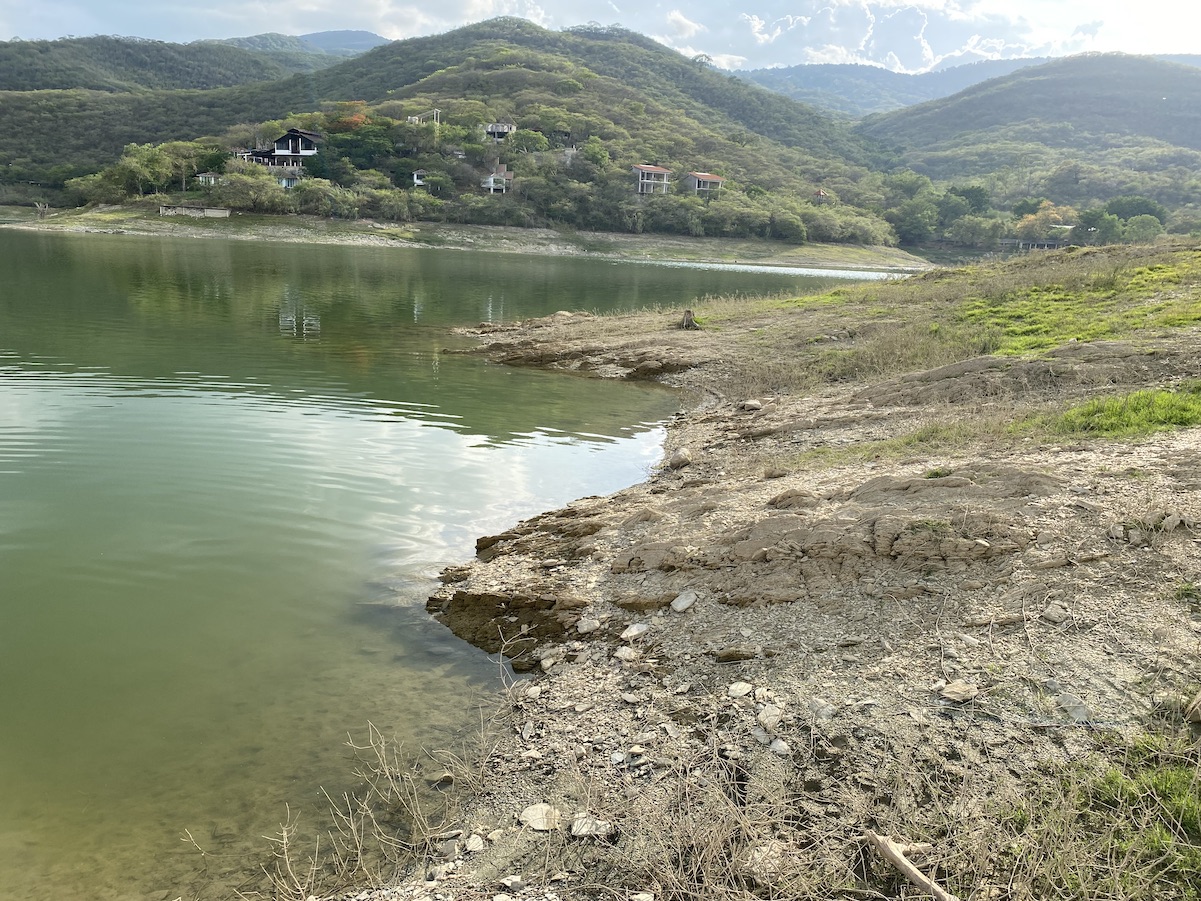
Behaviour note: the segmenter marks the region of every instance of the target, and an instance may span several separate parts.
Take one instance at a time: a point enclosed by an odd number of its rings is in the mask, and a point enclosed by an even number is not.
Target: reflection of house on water
[[[503,319],[504,315],[504,297],[503,293],[496,299],[490,292],[486,302],[484,312],[483,321],[493,323]]]
[[[314,311],[307,310],[304,301],[293,296],[290,291],[286,290],[278,311],[279,330],[281,335],[288,337],[298,337],[305,339],[320,337],[321,329],[320,315]]]

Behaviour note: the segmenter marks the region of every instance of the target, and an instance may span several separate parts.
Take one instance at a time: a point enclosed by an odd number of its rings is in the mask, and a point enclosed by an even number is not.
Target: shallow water
[[[615,309],[691,300],[701,294],[789,290],[796,277],[467,253],[0,232],[0,899],[104,899],[226,896],[289,811],[314,819],[324,807],[318,791],[350,785],[347,734],[361,738],[370,722],[414,748],[451,746],[477,722],[472,700],[496,689],[504,667],[429,621],[422,607],[439,567],[470,556],[475,537],[580,496],[608,492],[641,479],[660,455],[661,422],[680,402],[664,390],[507,369],[444,353],[450,325],[521,318],[565,308]],[[210,854],[201,859],[186,834]]]

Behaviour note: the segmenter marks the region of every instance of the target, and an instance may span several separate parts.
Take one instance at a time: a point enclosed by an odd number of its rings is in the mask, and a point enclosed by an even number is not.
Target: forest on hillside
[[[212,90],[38,90],[5,92],[0,99],[0,202],[58,189],[63,202],[115,202],[166,192],[247,210],[515,225],[811,241],[920,244],[937,241],[987,250],[1004,237],[1044,241],[1150,240],[1165,229],[1187,231],[1201,226],[1198,151],[1186,145],[1200,113],[1201,82],[1176,79],[1172,104],[1133,112],[1146,92],[1160,90],[1164,70],[1144,66],[1102,83],[1087,59],[1055,61],[1050,78],[1035,67],[980,84],[953,97],[852,124],[759,87],[620,28],[589,26],[553,33],[521,19],[499,19],[431,37],[388,44],[324,70]],[[230,151],[266,145],[292,127],[321,134],[320,152],[306,161],[303,182],[286,189],[263,167],[233,159]],[[672,170],[670,193],[639,196],[631,168],[645,163]],[[1117,126],[1101,109],[1073,110],[1090,84],[1114,95],[1114,109],[1131,113]],[[687,189],[690,171],[715,177],[712,190]],[[507,125],[496,140],[484,131],[489,122]]]

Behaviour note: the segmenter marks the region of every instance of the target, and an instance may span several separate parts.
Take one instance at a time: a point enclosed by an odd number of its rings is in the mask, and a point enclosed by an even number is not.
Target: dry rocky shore
[[[1103,733],[1135,732],[1160,719],[1194,720],[1201,624],[1197,585],[1201,578],[1201,429],[1177,430],[1144,440],[1054,444],[1018,438],[929,455],[920,447],[880,460],[842,452],[961,416],[1004,415],[1024,403],[1201,378],[1195,333],[1157,344],[1075,343],[1035,360],[986,356],[895,378],[788,395],[746,394],[739,373],[764,322],[748,317],[722,329],[681,330],[675,313],[610,318],[566,313],[518,325],[475,329],[480,352],[495,361],[611,378],[656,378],[692,392],[693,408],[669,423],[665,464],[645,482],[608,497],[589,497],[479,540],[476,561],[446,571],[427,609],[458,635],[487,650],[505,652],[521,674],[490,729],[467,804],[434,844],[430,861],[402,884],[342,896],[361,899],[794,898],[877,898],[937,894],[946,884],[973,898],[1031,898],[1021,879],[996,868],[1006,800],[1034,796],[1053,766],[1087,758]],[[866,834],[892,835],[934,885],[921,891],[864,839]],[[809,341],[840,340],[836,320],[814,321]]]

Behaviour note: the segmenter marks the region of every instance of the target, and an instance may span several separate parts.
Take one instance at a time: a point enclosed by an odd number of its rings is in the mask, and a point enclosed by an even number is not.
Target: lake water
[[[580,496],[610,492],[641,479],[660,457],[663,421],[680,403],[663,389],[496,367],[473,358],[444,354],[454,325],[513,320],[568,309],[610,310],[691,301],[704,294],[767,293],[819,286],[794,271],[748,272],[460,252],[0,232],[0,900],[59,901],[229,897],[289,812],[314,819],[324,807],[319,789],[351,786],[347,736],[363,737],[369,722],[413,748],[455,747],[477,722],[473,699],[487,699],[501,683],[503,664],[460,642],[426,616],[423,606],[439,567],[471,556],[476,538]]]

